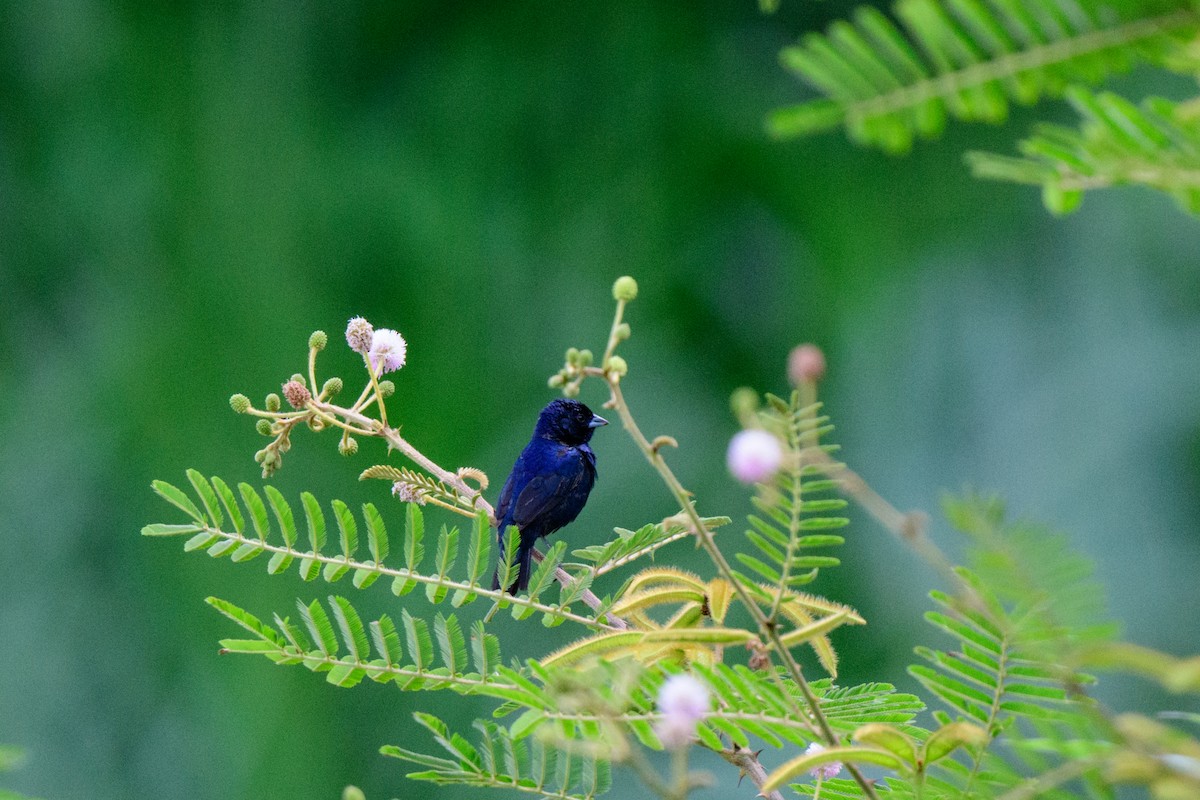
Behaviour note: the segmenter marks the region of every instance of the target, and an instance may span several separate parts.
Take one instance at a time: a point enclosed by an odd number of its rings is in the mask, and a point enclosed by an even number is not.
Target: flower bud
[[[248,397],[239,393],[231,396],[229,400],[230,405],[233,411],[238,414],[245,414],[251,407],[251,402]]]
[[[565,383],[565,377],[561,372],[551,376],[548,380],[548,387],[556,389],[562,387]]]
[[[323,331],[318,330],[313,332],[310,336],[308,344],[310,349],[321,351],[326,347],[328,339],[327,334]]]
[[[334,377],[328,379],[324,384],[321,391],[321,395],[327,399],[335,396],[340,393],[343,387],[343,383],[340,378]]]
[[[739,481],[745,484],[762,483],[768,480],[778,471],[783,459],[783,448],[778,438],[763,430],[752,429],[741,431],[732,438],[727,453],[727,464],[732,475]]]
[[[609,358],[606,368],[606,371],[620,377],[626,375],[628,370],[627,363],[621,356],[614,355]]]
[[[573,398],[578,396],[579,392],[579,385],[575,383],[568,383],[563,388],[563,395],[568,398]]]
[[[680,749],[686,747],[693,739],[697,726],[709,712],[711,707],[710,691],[706,685],[691,675],[680,674],[669,677],[660,688],[657,705],[661,717],[655,726],[655,731],[662,743],[669,749]]]
[[[372,325],[362,317],[353,317],[348,323],[345,334],[346,341],[352,351],[365,355],[370,349],[374,332]]]
[[[629,276],[622,276],[616,280],[613,286],[613,296],[615,300],[627,302],[633,301],[636,297],[638,292],[638,286],[636,280]]]
[[[379,390],[380,394],[383,398],[387,398],[393,395],[395,391],[395,383],[389,380],[379,381]]]
[[[592,351],[588,349],[579,351],[578,360],[579,366],[584,367],[590,366],[593,362],[594,358]]]
[[[305,385],[293,379],[282,385],[282,391],[289,404],[295,409],[300,409],[304,408],[306,404],[312,400],[311,394]]]
[[[269,419],[260,418],[256,424],[256,431],[263,436],[270,436],[273,434],[272,425]]]
[[[571,347],[567,349],[565,356],[566,363],[573,366],[577,365],[580,354],[580,352],[576,347]]]
[[[733,413],[739,420],[753,414],[758,410],[760,401],[758,393],[754,390],[748,387],[740,387],[732,393],[730,400],[730,406]]]
[[[422,488],[406,481],[395,481],[392,488],[392,494],[402,502],[422,505],[426,505],[425,493]]]
[[[351,436],[347,436],[339,442],[338,450],[341,455],[346,456],[354,455],[358,450],[358,442]]]
[[[812,344],[803,344],[793,349],[788,356],[788,377],[793,384],[798,386],[805,383],[814,383],[819,381],[825,376],[826,364],[822,351],[816,346]]]
[[[355,786],[351,785],[347,785],[343,791],[341,800],[366,800],[365,795],[362,790]]]
[[[296,382],[303,386],[307,387],[307,381],[304,375],[299,373],[295,373],[290,376],[289,381]]]
[[[270,393],[265,398],[264,404],[267,411],[270,412],[276,412],[280,410],[281,406],[281,400],[278,394]]]
[[[628,323],[622,322],[616,329],[615,334],[617,341],[621,341],[628,340],[631,335],[631,329]]]

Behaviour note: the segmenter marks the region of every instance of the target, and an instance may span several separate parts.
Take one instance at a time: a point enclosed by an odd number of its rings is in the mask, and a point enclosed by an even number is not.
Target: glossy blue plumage
[[[518,457],[502,490],[495,510],[502,552],[504,531],[513,524],[520,530],[520,543],[518,551],[519,572],[516,582],[507,589],[511,593],[527,589],[532,567],[532,551],[538,539],[550,535],[575,520],[584,507],[596,479],[596,457],[588,444],[596,427],[608,423],[579,401],[559,399],[550,403],[541,412],[531,440]],[[494,588],[499,588],[498,575],[494,580]]]

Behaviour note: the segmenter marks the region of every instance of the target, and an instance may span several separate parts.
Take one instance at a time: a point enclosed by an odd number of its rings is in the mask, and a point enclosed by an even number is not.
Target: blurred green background
[[[49,2],[0,5],[0,480],[0,742],[26,748],[29,762],[0,785],[48,798],[333,798],[351,781],[372,797],[468,797],[404,781],[405,765],[377,755],[380,744],[429,745],[409,721],[411,708],[434,708],[463,727],[480,705],[448,694],[413,695],[374,685],[339,691],[308,672],[215,653],[231,627],[202,603],[212,593],[266,616],[332,589],[182,552],[179,541],[140,538],[142,524],[176,518],[148,489],[153,477],[184,482],[184,468],[257,483],[253,425],[228,411],[232,391],[259,398],[301,367],[310,330],[331,332],[322,374],[355,374],[339,333],[353,314],[403,331],[410,350],[390,412],[417,445],[444,464],[483,467],[497,488],[527,436],[566,346],[601,348],[611,313],[610,282],[626,272],[642,283],[629,315],[627,395],[648,434],[673,433],[682,447],[670,458],[706,513],[744,514],[747,497],[724,473],[728,393],[742,383],[782,391],[785,353],[800,340],[820,343],[831,361],[824,393],[849,461],[899,507],[935,510],[940,490],[968,485],[1002,491],[1014,512],[1062,527],[1097,561],[1131,639],[1182,655],[1198,650],[1200,475],[1200,226],[1161,197],[1130,189],[1089,197],[1074,218],[1050,219],[1031,190],[970,181],[959,156],[968,146],[1006,150],[1036,117],[1024,111],[1004,130],[961,127],[900,161],[854,148],[837,136],[780,145],[761,133],[766,111],[806,95],[776,65],[780,46],[846,12],[846,4],[789,3],[777,16],[761,16],[753,3],[282,3]],[[843,569],[828,572],[817,589],[861,608],[872,624],[839,637],[845,680],[888,679],[902,683],[912,644],[933,637],[919,620],[933,577],[870,520],[856,520]],[[673,512],[668,496],[618,428],[596,437],[602,480],[569,540],[582,545]],[[388,503],[382,484],[358,485],[357,471],[385,456],[373,443],[345,461],[331,435],[299,437],[275,483],[285,492]],[[505,652],[533,656],[564,640],[531,621]],[[722,784],[701,797],[752,796],[722,765],[709,762]],[[371,613],[398,608],[383,588],[354,596]],[[1136,92],[1171,90],[1151,74],[1135,74],[1120,83]],[[641,796],[623,774],[620,797]],[[1112,702],[1140,699],[1127,687]],[[686,546],[671,554],[698,564]]]

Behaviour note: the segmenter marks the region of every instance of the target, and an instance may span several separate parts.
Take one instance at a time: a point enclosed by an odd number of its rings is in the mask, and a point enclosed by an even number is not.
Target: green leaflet
[[[1092,83],[1129,68],[1135,57],[1158,62],[1170,57],[1173,37],[1183,38],[1197,29],[1200,19],[1187,3],[1138,1],[1120,6],[1121,16],[1091,1],[1047,0],[1032,6],[1017,0],[898,0],[892,8],[899,24],[873,7],[860,7],[849,21],[835,22],[825,35],[809,34],[781,54],[783,66],[821,93],[823,98],[773,112],[767,123],[770,131],[780,137],[807,135],[842,125],[854,141],[895,153],[908,151],[916,138],[939,136],[950,116],[965,121],[999,122],[1006,118],[1011,103],[1030,104],[1042,97],[1060,95],[1073,83]]]
[[[466,548],[460,548],[460,530],[443,526],[438,537],[432,574],[425,570],[424,516],[417,504],[406,504],[402,569],[386,563],[392,553],[384,513],[370,503],[364,504],[358,517],[345,502],[334,499],[329,505],[337,532],[337,552],[326,552],[328,537],[327,512],[310,492],[300,494],[308,549],[302,549],[296,510],[278,490],[268,485],[261,491],[246,483],[239,484],[237,495],[219,478],[206,479],[193,469],[187,474],[199,504],[179,488],[162,481],[155,481],[154,490],[192,520],[186,523],[151,523],[142,529],[143,536],[189,536],[184,550],[206,552],[213,557],[228,557],[238,562],[269,554],[267,569],[270,574],[284,574],[296,563],[301,577],[308,582],[319,577],[332,584],[351,574],[354,588],[365,589],[380,578],[390,579],[392,591],[401,596],[422,584],[430,601],[442,604],[448,597],[455,607],[465,606],[483,596],[513,607],[520,619],[539,612],[548,626],[572,621],[590,628],[608,629],[608,624],[575,609],[590,581],[590,572],[561,592],[557,603],[528,596],[514,599],[490,588],[491,531],[485,514],[475,516]],[[561,562],[562,546],[551,550],[549,567],[539,570],[541,594],[554,580],[552,567]],[[217,520],[233,522],[233,530],[222,530]],[[364,539],[369,558],[359,554]]]
[[[977,177],[1042,186],[1045,207],[1054,214],[1067,214],[1079,207],[1085,191],[1120,185],[1140,185],[1166,193],[1187,213],[1200,215],[1200,125],[1188,105],[1152,97],[1138,106],[1118,95],[1073,88],[1066,95],[1081,119],[1078,129],[1055,125],[1042,125],[1018,145],[1021,155],[1016,157],[980,152],[968,153],[967,162]]]

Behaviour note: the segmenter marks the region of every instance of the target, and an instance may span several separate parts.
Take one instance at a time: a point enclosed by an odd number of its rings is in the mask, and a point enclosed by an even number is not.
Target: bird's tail
[[[509,593],[514,595],[519,591],[527,591],[532,570],[533,541],[527,542],[523,536],[517,555],[519,567],[518,576],[516,582],[508,588]]]
[[[516,556],[518,567],[518,574],[516,580],[505,590],[510,594],[516,594],[527,589],[532,571],[532,557],[535,540],[527,541],[522,535]],[[493,576],[492,588],[497,591],[500,587],[499,576],[499,567]],[[501,559],[503,557],[504,548],[502,535],[500,542]]]

